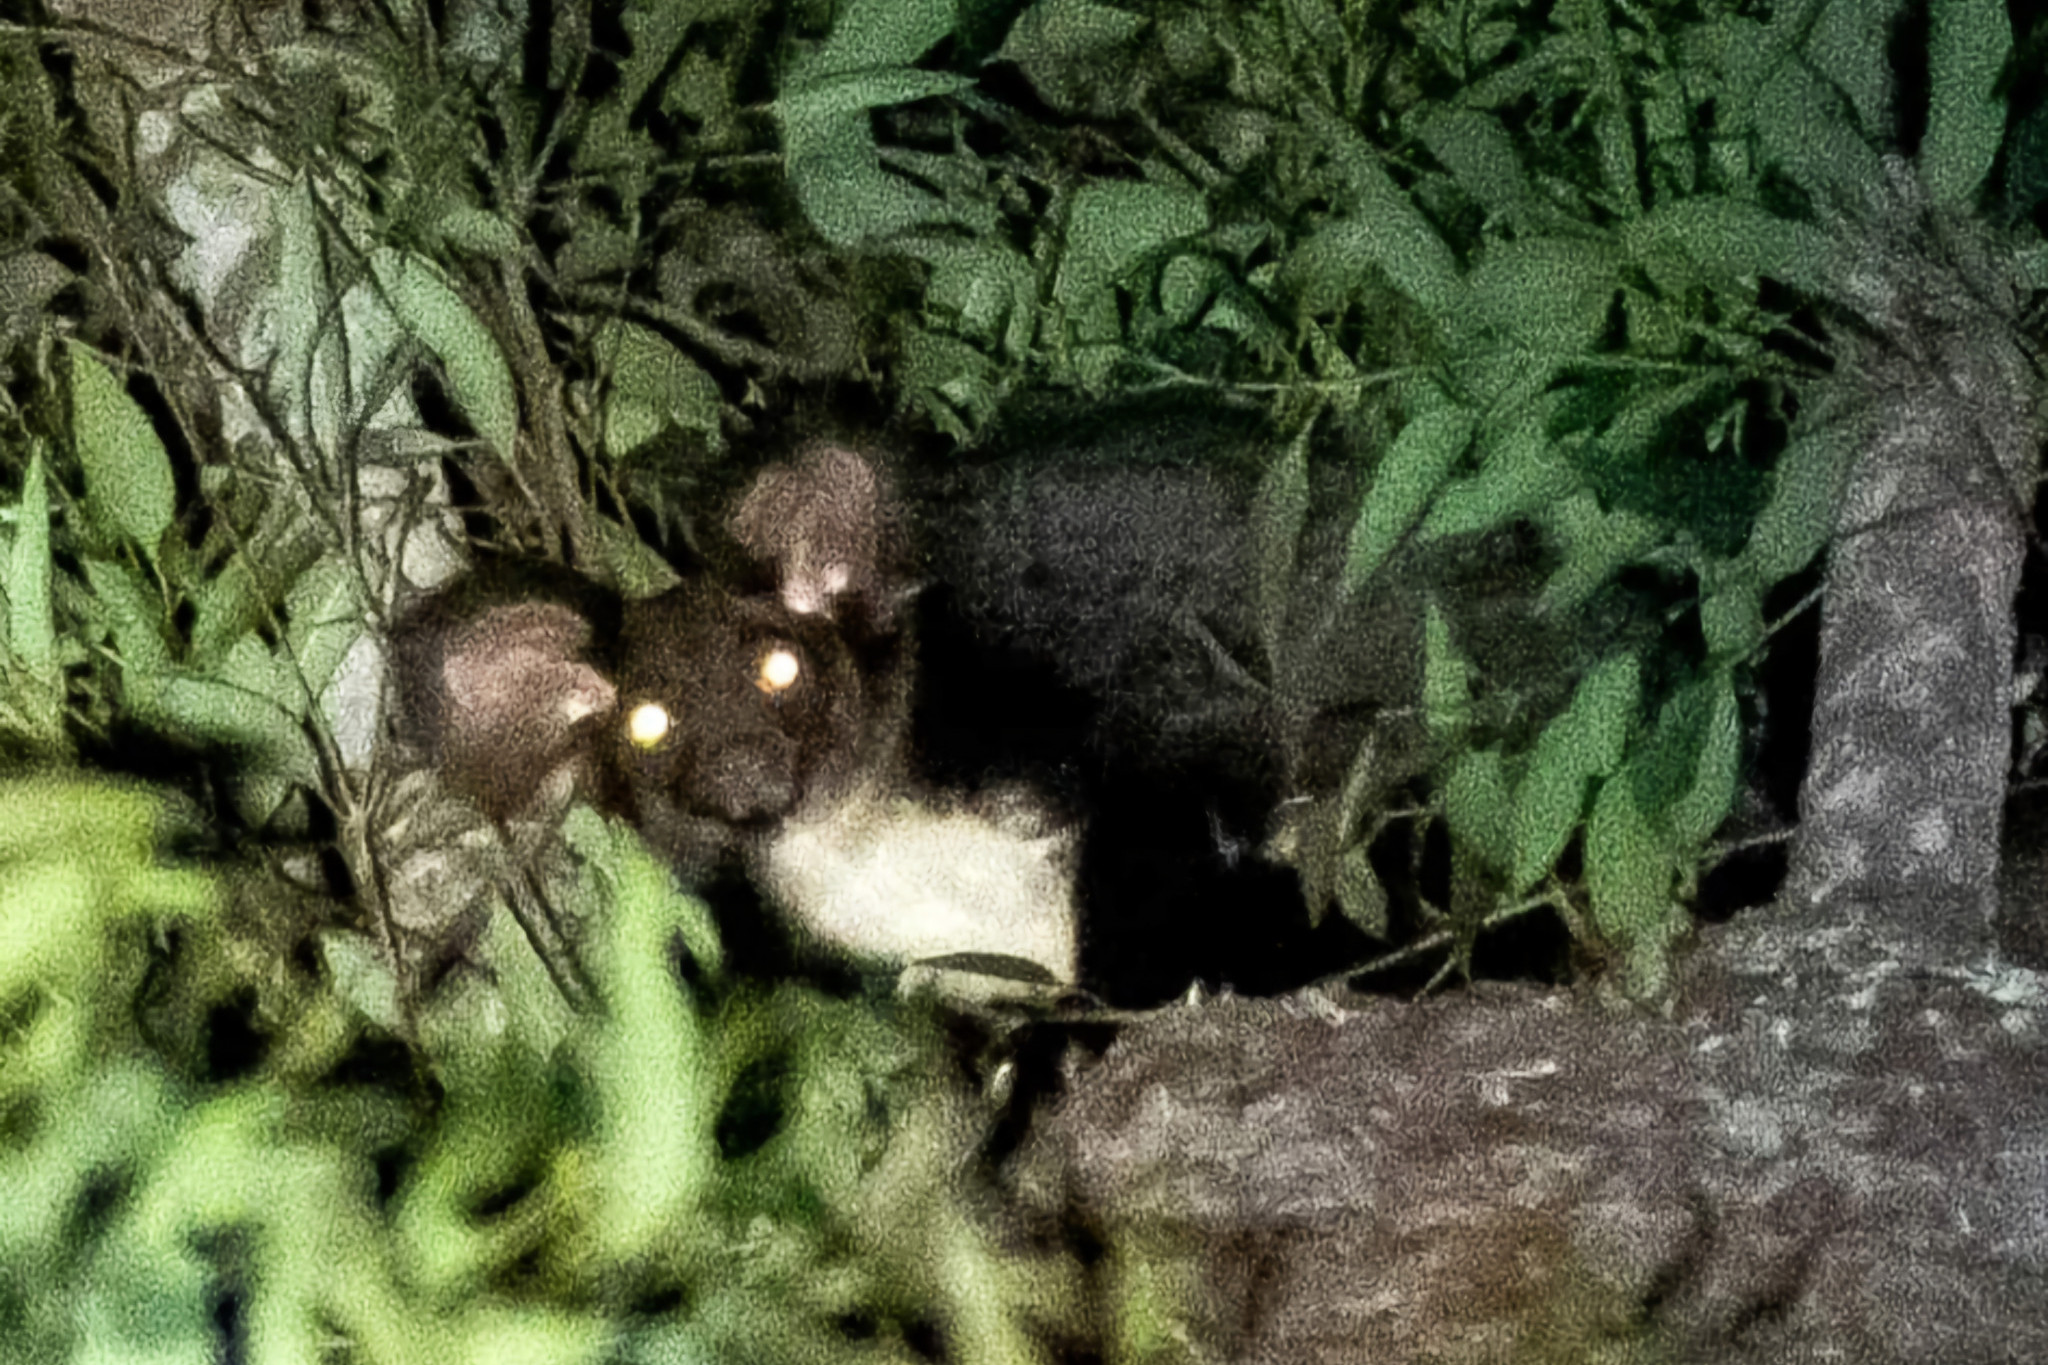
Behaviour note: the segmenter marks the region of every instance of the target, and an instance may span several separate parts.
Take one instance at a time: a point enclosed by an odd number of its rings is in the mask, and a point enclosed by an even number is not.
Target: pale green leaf
[[[57,670],[52,594],[52,563],[50,554],[48,493],[43,455],[38,444],[26,472],[5,585],[9,612],[7,644],[12,656],[46,687],[55,682]]]
[[[514,458],[519,414],[511,373],[494,339],[435,264],[423,257],[383,247],[372,256],[372,269],[388,303],[406,332],[440,360],[447,378],[451,397],[502,460]]]
[[[1431,602],[1425,617],[1423,706],[1427,730],[1432,742],[1447,752],[1454,750],[1469,730],[1472,718],[1470,667],[1452,640],[1447,620],[1438,605]]]
[[[1496,748],[1465,753],[1454,765],[1445,790],[1445,815],[1453,837],[1485,865],[1496,872],[1506,872],[1515,862],[1516,795],[1506,771],[1502,755]]]
[[[93,352],[79,343],[69,346],[71,391],[77,450],[84,473],[88,504],[107,525],[134,540],[146,556],[154,560],[163,531],[171,524],[174,508],[174,484],[168,454],[144,411]]]
[[[1458,183],[1489,215],[1511,226],[1522,226],[1526,220],[1529,189],[1526,174],[1512,139],[1493,115],[1475,110],[1453,108],[1431,119],[1421,130],[1422,142]]]
[[[106,613],[108,625],[125,670],[147,673],[161,669],[169,663],[169,652],[160,631],[161,606],[139,574],[128,566],[88,558],[83,565],[94,595]]]
[[[1555,356],[1581,353],[1605,332],[1611,300],[1618,286],[1621,262],[1604,243],[1566,238],[1525,238],[1491,247],[1471,273],[1469,297],[1475,316],[1524,346]]]
[[[1946,205],[1969,206],[1992,166],[2005,133],[2006,107],[1996,88],[2012,48],[2012,27],[2005,0],[1928,0],[1930,105],[1927,126],[1920,147],[1920,172],[1935,200]]]
[[[1604,937],[1618,945],[1627,946],[1647,936],[1655,937],[1681,910],[1672,894],[1674,865],[1670,854],[1635,804],[1633,784],[1626,780],[1611,780],[1603,784],[1588,821],[1585,855],[1586,876],[1594,923]]]
[[[1348,543],[1344,569],[1344,584],[1347,592],[1358,592],[1417,521],[1448,472],[1470,443],[1475,424],[1472,415],[1460,407],[1441,407],[1417,417],[1405,426],[1377,470]]]
[[[1704,846],[1726,819],[1734,804],[1742,774],[1741,708],[1731,674],[1724,668],[1705,681],[1711,692],[1710,707],[1696,754],[1693,781],[1665,816],[1678,848],[1693,851]]]
[[[1071,307],[1098,296],[1148,254],[1166,244],[1202,232],[1208,225],[1207,203],[1200,194],[1168,186],[1137,182],[1109,181],[1088,184],[1074,194],[1067,229],[1067,246],[1053,289],[1055,299]]]

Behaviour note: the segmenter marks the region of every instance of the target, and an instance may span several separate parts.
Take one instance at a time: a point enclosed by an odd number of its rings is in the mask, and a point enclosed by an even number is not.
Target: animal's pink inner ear
[[[588,642],[589,626],[577,613],[555,603],[510,604],[489,611],[470,623],[443,659],[443,680],[460,729],[474,736],[495,734],[526,747],[550,748],[580,721],[616,705],[616,693],[611,683],[580,657]]]
[[[882,475],[865,457],[839,446],[819,446],[794,463],[773,465],[761,474],[740,503],[733,520],[733,535],[743,550],[775,571],[779,595],[787,609],[799,615],[834,615],[846,601],[861,601],[873,608],[884,604],[882,548],[887,496]]]

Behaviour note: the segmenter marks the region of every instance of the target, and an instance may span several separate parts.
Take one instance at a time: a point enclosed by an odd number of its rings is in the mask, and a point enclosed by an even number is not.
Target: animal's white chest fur
[[[1044,968],[1060,983],[1073,983],[1078,973],[1075,882],[1076,840],[1071,829],[1045,830],[1041,821],[994,811],[939,808],[900,796],[862,791],[787,822],[761,855],[759,873],[764,888],[803,932],[825,947],[898,967],[933,958],[969,954],[1020,958]]]

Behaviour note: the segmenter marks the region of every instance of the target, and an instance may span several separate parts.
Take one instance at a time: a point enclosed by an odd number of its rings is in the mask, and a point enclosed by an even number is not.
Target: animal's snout
[[[795,743],[784,736],[762,736],[748,742],[735,742],[720,746],[713,754],[707,755],[698,776],[699,797],[708,812],[736,826],[776,820],[792,812],[802,792]]]

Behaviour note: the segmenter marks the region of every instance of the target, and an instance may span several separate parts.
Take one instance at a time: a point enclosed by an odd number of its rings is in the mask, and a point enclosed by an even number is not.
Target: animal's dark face
[[[726,574],[697,566],[674,590],[631,604],[561,569],[481,571],[419,604],[393,632],[400,718],[451,787],[503,822],[550,817],[575,797],[633,822],[679,871],[691,878],[896,761],[905,720],[897,605],[903,598],[887,481],[866,459],[836,447],[821,447],[794,464],[765,469],[728,519],[746,565]]]
[[[775,597],[741,597],[701,579],[625,608],[608,758],[625,780],[640,828],[654,846],[681,865],[703,861],[712,843],[767,828],[830,796],[861,770],[878,700],[853,648],[827,617],[794,613]]]

